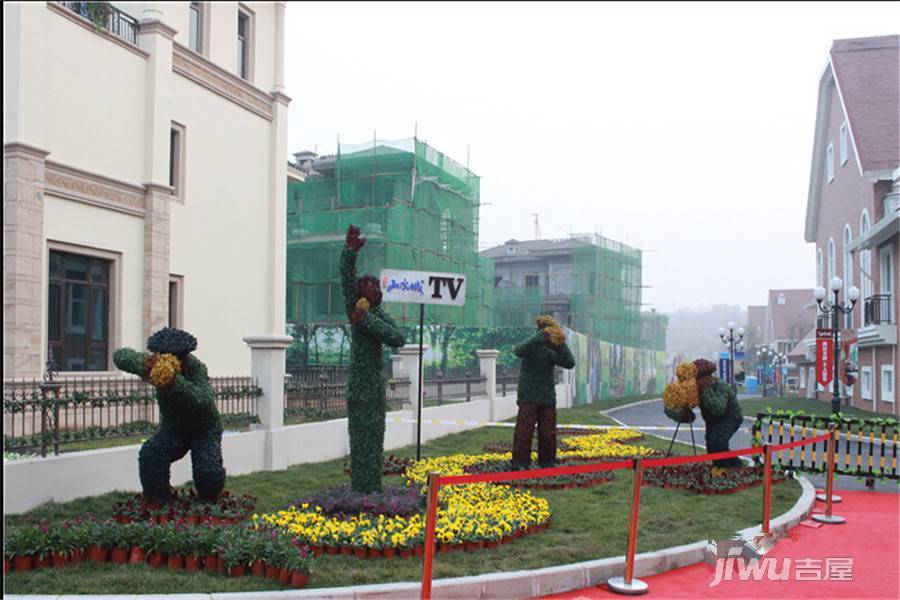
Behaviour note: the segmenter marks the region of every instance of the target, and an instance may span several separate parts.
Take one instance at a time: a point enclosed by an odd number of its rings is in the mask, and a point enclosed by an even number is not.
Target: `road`
[[[640,429],[644,427],[670,427],[675,425],[664,413],[661,398],[623,406],[607,410],[601,413],[628,426]],[[753,419],[744,418],[744,425],[733,436],[730,445],[732,449],[751,447]],[[862,490],[867,489],[864,482],[858,481],[856,477],[837,475],[835,486],[836,490]],[[698,412],[697,419],[693,422],[694,436],[699,452],[704,452],[705,432],[704,423]],[[898,487],[896,480],[884,480],[876,479],[874,490],[897,493]],[[689,426],[683,425],[679,429],[676,440],[687,444],[691,444],[691,432]],[[825,489],[825,475],[803,472],[818,489]],[[646,433],[670,440],[673,432],[645,430]],[[856,465],[856,456],[859,446],[855,440],[851,447],[851,466]],[[868,442],[864,442],[862,446],[863,466],[867,464],[869,448]],[[881,444],[875,443],[874,448],[876,469],[881,455]],[[885,449],[888,468],[893,447],[889,442]],[[817,459],[820,463],[822,447],[817,445]],[[795,464],[799,464],[799,452],[795,450]],[[776,427],[773,441],[778,444],[778,432]],[[805,455],[807,461],[811,458],[808,447]],[[843,460],[843,451],[838,456]],[[844,445],[842,439],[839,449]],[[807,437],[811,433],[807,429]],[[784,441],[790,441],[788,436]]]

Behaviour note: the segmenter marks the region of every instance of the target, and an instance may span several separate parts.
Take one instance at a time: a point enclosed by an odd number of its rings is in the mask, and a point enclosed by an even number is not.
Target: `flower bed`
[[[181,520],[164,524],[145,522],[122,524],[113,520],[101,521],[89,518],[52,526],[45,522],[17,528],[5,535],[4,569],[22,571],[79,564],[85,561],[119,564],[140,564],[146,562],[152,567],[178,570],[215,572],[237,577],[249,574],[280,579],[286,586],[303,587],[308,581],[313,559],[310,550],[296,539],[272,528],[240,526],[218,527],[210,524],[193,525]]]
[[[162,524],[182,518],[189,523],[234,524],[247,519],[253,512],[257,499],[250,495],[235,496],[224,490],[216,502],[206,503],[199,500],[194,489],[174,490],[172,498],[165,506],[146,502],[141,494],[137,494],[127,500],[115,503],[113,507],[113,518],[120,523],[143,522],[155,521]]]
[[[568,489],[578,487],[588,487],[614,480],[613,471],[605,471],[596,473],[580,473],[550,477],[545,477],[515,481],[507,484],[514,488],[523,488],[553,490]],[[513,467],[510,461],[489,461],[491,462],[477,463],[464,468],[465,473],[484,473],[512,471]],[[532,469],[540,468],[535,465]]]
[[[421,513],[424,509],[424,497],[413,488],[405,487],[385,487],[382,492],[367,494],[354,492],[349,485],[345,485],[326,489],[308,497],[292,502],[291,506],[299,507],[302,505],[320,507],[325,515],[343,517],[347,517],[360,514],[370,515],[401,516],[407,517]]]
[[[645,469],[643,477],[646,484],[668,488],[682,488],[705,494],[731,494],[762,483],[763,477],[763,466],[747,466],[738,468],[715,470],[710,462],[704,462]],[[773,469],[772,478],[773,485],[788,480],[784,473]]]
[[[408,458],[398,457],[393,454],[390,454],[384,458],[383,465],[383,474],[389,476],[401,476],[405,471],[415,460]],[[343,469],[344,474],[350,474],[350,469],[348,463],[345,462]]]

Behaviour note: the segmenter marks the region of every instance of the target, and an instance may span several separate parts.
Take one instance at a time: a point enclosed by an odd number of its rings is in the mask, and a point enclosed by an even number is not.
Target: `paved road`
[[[640,429],[644,427],[673,426],[673,422],[664,414],[661,399],[610,409],[601,413],[630,426]],[[752,440],[751,429],[753,422],[749,419],[744,419],[744,426],[737,431],[732,438],[730,447],[734,449],[751,446]],[[855,477],[837,475],[836,480],[836,489],[863,490],[867,487]],[[705,444],[705,434],[704,423],[698,412],[694,425],[694,437],[698,447],[698,453],[703,452]],[[895,480],[876,480],[875,490],[898,493],[898,486]],[[676,440],[687,444],[691,444],[691,432],[689,427],[681,425]],[[818,489],[825,489],[825,479],[823,475],[804,473]],[[656,435],[670,441],[673,432],[648,430],[644,433]],[[855,464],[858,444],[854,442],[851,447],[851,466]],[[868,454],[868,443],[864,443],[862,447],[863,455],[863,466],[865,466]],[[881,446],[877,442],[874,448],[875,456],[880,458]],[[886,449],[887,462],[889,466],[892,446],[888,445]],[[821,460],[821,446],[817,445],[817,459]],[[795,450],[795,462],[799,465],[799,455]],[[775,433],[775,442],[777,443],[777,427]],[[810,455],[808,449],[806,455],[807,461]],[[878,458],[874,464],[878,466]]]

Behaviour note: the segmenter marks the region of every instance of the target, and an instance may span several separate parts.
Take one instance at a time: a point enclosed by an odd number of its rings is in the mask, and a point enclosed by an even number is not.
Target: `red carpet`
[[[736,565],[731,580],[724,579],[711,588],[716,571],[711,565],[703,563],[644,578],[649,587],[647,598],[683,598],[774,599],[782,600],[806,598],[828,599],[832,598],[851,599],[863,598],[900,599],[900,494],[859,491],[840,491],[843,502],[834,505],[833,514],[845,517],[846,523],[839,525],[823,525],[816,529],[798,525],[766,555],[766,559],[775,558],[774,566],[779,575],[784,569],[786,557],[791,559],[786,581],[774,581],[764,577],[757,581],[750,577],[745,581],[740,580]],[[546,597],[561,599],[623,598],[624,596],[611,592],[604,585]],[[844,577],[850,576],[851,580],[840,580],[840,569],[830,571],[826,567],[827,558],[852,558],[851,572],[844,566]],[[817,502],[813,512],[824,512],[824,503]]]

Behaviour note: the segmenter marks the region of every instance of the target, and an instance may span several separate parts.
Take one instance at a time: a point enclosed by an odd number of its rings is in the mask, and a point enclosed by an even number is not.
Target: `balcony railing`
[[[98,27],[134,45],[138,45],[139,24],[138,20],[113,6],[107,2],[80,2],[58,1],[58,4],[94,23]]]
[[[872,295],[864,300],[864,325],[870,325],[893,324],[892,297],[890,294]]]

